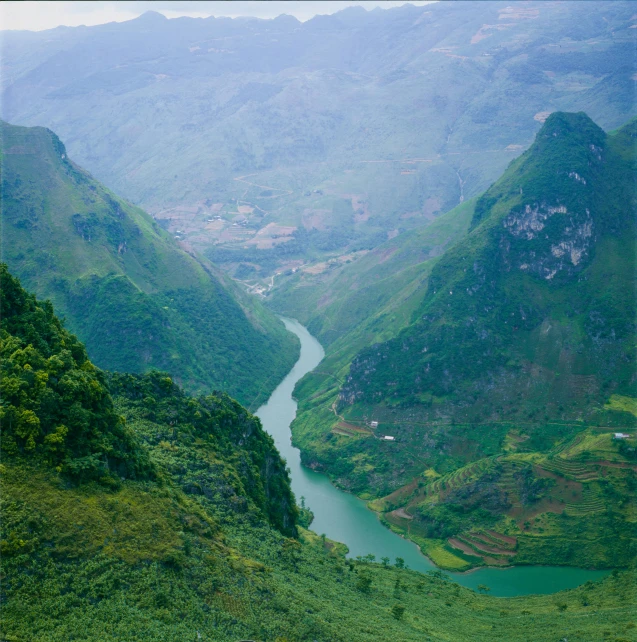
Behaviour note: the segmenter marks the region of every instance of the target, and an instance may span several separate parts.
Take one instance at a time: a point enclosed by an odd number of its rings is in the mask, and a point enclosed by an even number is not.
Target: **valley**
[[[324,533],[332,540],[346,543],[350,558],[363,559],[372,554],[377,560],[400,557],[410,569],[425,572],[436,571],[432,559],[442,568],[453,564],[454,556],[439,544],[435,549],[426,551],[432,558],[424,557],[417,547],[407,540],[414,539],[408,528],[404,528],[405,521],[414,519],[401,509],[388,512],[389,506],[381,506],[374,502],[368,505],[351,494],[342,492],[333,486],[325,475],[302,466],[299,450],[292,446],[289,425],[296,415],[296,404],[293,400],[292,395],[296,381],[319,364],[324,353],[319,343],[297,322],[286,320],[286,326],[301,339],[301,355],[299,361],[273,394],[268,403],[257,411],[265,431],[272,435],[276,445],[290,468],[292,491],[311,509],[314,516],[310,526],[317,533]],[[452,580],[475,591],[479,585],[489,586],[491,595],[500,597],[552,593],[601,579],[608,572],[565,567],[525,566],[510,567],[506,570],[485,568],[477,572],[452,574]],[[362,427],[354,426],[341,429],[338,423],[333,432],[351,436],[351,429],[362,431]],[[495,535],[507,539],[503,544],[507,548],[517,544],[514,538]],[[491,566],[501,566],[501,560],[492,558],[488,561]],[[369,507],[374,511],[385,512],[384,520],[379,520]],[[395,523],[403,528],[387,529]],[[388,497],[385,502],[396,501],[395,497]],[[400,538],[406,532],[408,539]]]
[[[406,569],[404,559],[374,561],[373,555],[346,560],[344,546],[302,528],[286,466],[258,420],[225,394],[189,397],[164,373],[137,375],[102,372],[89,363],[84,347],[62,327],[49,304],[27,294],[2,264],[0,271],[3,451],[0,479],[2,494],[3,635],[10,641],[31,638],[60,641],[80,630],[83,639],[179,639],[195,631],[204,639],[236,640],[238,636],[265,639],[385,640],[389,636],[399,639],[496,640],[553,640],[555,630],[576,640],[607,637],[607,631],[632,633],[631,619],[635,601],[634,571],[626,570],[554,595],[530,595],[502,600],[484,595],[491,587],[479,584],[476,592],[460,586],[437,570],[425,574]],[[544,570],[535,585],[547,580]]]
[[[637,12],[629,0],[394,3],[374,8],[346,2],[340,11],[333,4],[286,2],[291,14],[255,18],[242,3],[161,3],[108,7],[118,20],[107,22],[93,5],[58,3],[51,29],[0,30],[0,634],[1,642],[123,641],[398,642],[624,642],[637,639],[637,182]],[[0,12],[36,25],[17,2]],[[65,26],[71,7],[92,26]],[[258,3],[258,15],[276,12],[277,3]]]

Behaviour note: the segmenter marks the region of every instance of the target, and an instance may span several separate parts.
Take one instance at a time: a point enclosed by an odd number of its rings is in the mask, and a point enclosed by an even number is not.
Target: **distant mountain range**
[[[281,322],[252,298],[244,294],[211,263],[186,251],[146,213],[117,197],[69,159],[63,142],[51,131],[41,127],[26,128],[0,123],[0,145],[2,173],[2,258],[16,275],[40,296],[51,299],[64,317],[68,328],[85,342],[91,359],[100,367],[138,373],[153,369],[166,370],[191,391],[225,390],[252,408],[259,407],[293,364],[298,352],[298,340],[287,332]]]
[[[142,206],[192,247],[211,252],[209,256],[243,279],[255,279],[306,262],[373,248],[399,232],[419,226],[487,188],[519,153],[528,147],[549,112],[584,110],[606,130],[619,126],[634,115],[635,12],[633,2],[501,2],[439,3],[367,12],[357,7],[302,23],[287,15],[271,20],[214,18],[169,20],[152,12],[125,23],[30,32],[3,32],[2,117],[15,124],[49,126],[62,137],[72,157],[115,192]]]

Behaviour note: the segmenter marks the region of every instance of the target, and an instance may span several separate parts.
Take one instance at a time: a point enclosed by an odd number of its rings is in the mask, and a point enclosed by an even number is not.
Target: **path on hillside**
[[[248,177],[256,176],[259,173],[254,173],[250,174],[237,177],[233,178],[234,181],[242,182],[246,184],[264,189],[281,192],[284,194],[278,194],[261,198],[273,198],[281,196],[285,194],[292,195],[293,191],[274,187],[270,186],[262,185],[258,184],[245,180]]]

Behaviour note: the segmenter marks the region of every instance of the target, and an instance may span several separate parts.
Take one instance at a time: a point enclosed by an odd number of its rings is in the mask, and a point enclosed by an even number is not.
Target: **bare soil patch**
[[[391,515],[404,519],[409,520],[413,520],[413,516],[408,514],[405,510],[405,509],[401,507],[401,508],[395,510],[390,513]]]
[[[492,530],[486,530],[486,533],[491,536],[495,539],[498,539],[502,541],[511,546],[517,546],[517,538],[512,536],[508,536]]]
[[[483,557],[475,551],[472,547],[454,538],[449,538],[447,541],[452,547],[457,549],[468,555],[480,558]]]
[[[482,541],[478,539],[473,535],[464,535],[463,539],[467,540],[471,545],[480,551],[486,553],[490,553],[500,555],[515,556],[515,552],[510,550],[504,549],[499,548],[491,544],[487,544]]]
[[[537,113],[536,113],[533,118],[537,121],[541,123],[544,123],[548,117],[553,112],[547,111],[542,111]]]

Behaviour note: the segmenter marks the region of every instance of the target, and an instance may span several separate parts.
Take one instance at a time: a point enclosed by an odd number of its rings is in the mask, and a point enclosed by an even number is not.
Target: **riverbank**
[[[410,569],[422,572],[437,570],[436,566],[423,555],[416,544],[401,537],[384,526],[363,500],[337,489],[326,476],[301,466],[300,451],[291,444],[290,426],[296,415],[297,405],[292,395],[296,382],[319,364],[325,354],[322,347],[302,325],[293,320],[283,319],[287,329],[297,335],[301,342],[301,354],[294,367],[272,394],[269,400],[256,413],[261,420],[264,428],[272,437],[291,471],[292,487],[299,502],[302,496],[315,515],[311,528],[314,532],[346,545],[352,558],[374,555],[376,560],[386,557],[393,561],[400,557]],[[488,586],[493,596],[509,597],[533,594],[547,594],[575,587],[585,582],[601,579],[607,572],[564,567],[517,566],[504,569],[482,567],[469,574],[461,573],[452,574],[453,579],[464,586],[476,590],[479,584]]]

